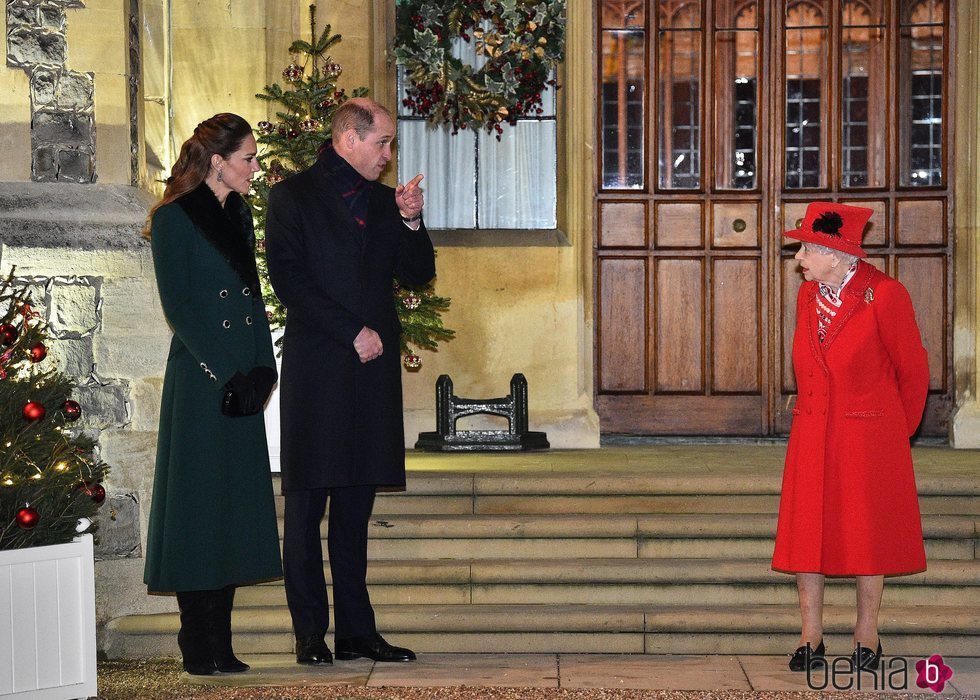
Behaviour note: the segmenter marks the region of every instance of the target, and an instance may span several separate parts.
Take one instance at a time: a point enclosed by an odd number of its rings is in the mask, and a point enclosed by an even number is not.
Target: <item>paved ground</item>
[[[917,687],[916,659],[890,658],[877,675],[862,673],[860,685],[843,658],[829,673],[813,674],[808,688],[806,674],[792,673],[786,666],[789,657],[757,656],[700,656],[525,654],[423,654],[417,663],[376,664],[368,660],[335,663],[332,667],[299,667],[289,655],[243,657],[254,666],[249,673],[199,679],[183,676],[184,681],[226,686],[275,686],[346,685],[381,688],[460,687],[563,689],[622,689],[700,691],[748,691],[762,694],[768,691],[844,691],[917,693],[935,695],[935,691]],[[952,658],[943,660],[954,672],[941,694],[980,697],[980,658]]]

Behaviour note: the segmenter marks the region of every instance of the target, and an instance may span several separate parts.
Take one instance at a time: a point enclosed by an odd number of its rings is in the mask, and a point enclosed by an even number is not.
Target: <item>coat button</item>
[[[812,410],[811,408],[807,408],[807,413],[808,415],[812,414]]]
[[[253,322],[251,316],[246,316],[245,321],[246,325],[252,325]]]
[[[813,391],[811,390],[809,391],[808,392],[808,396],[813,396]]]
[[[219,297],[223,299],[228,297],[229,293],[227,289],[221,289],[219,293]]]
[[[251,293],[250,287],[246,287],[242,289],[242,294],[245,296],[249,296]]]
[[[231,326],[231,322],[227,319],[222,322],[222,325],[225,329],[229,329]]]

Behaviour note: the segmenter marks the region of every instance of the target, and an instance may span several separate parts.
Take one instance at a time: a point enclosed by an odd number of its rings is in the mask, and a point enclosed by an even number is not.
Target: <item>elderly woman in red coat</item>
[[[798,395],[787,451],[772,569],[796,574],[802,625],[799,646],[788,665],[797,672],[824,661],[822,611],[825,576],[856,577],[857,612],[852,659],[857,668],[876,669],[882,653],[877,626],[884,576],[923,572],[926,564],[909,440],[920,422],[928,389],[928,365],[909,294],[903,285],[862,260],[861,234],[873,210],[868,208],[823,202],[809,204],[800,228],[784,234],[802,242],[797,255],[806,282],[799,289],[793,356]]]

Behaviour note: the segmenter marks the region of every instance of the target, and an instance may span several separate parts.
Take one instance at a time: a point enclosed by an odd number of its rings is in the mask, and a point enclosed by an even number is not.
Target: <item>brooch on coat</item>
[[[865,290],[864,297],[864,301],[869,304],[874,300],[874,296],[873,289],[869,287]]]

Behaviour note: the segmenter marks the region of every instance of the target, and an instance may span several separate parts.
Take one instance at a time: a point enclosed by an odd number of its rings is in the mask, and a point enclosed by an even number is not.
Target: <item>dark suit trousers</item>
[[[283,562],[286,596],[296,637],[324,636],[329,626],[329,613],[320,536],[320,525],[329,499],[328,532],[328,552],[334,596],[334,634],[336,639],[370,635],[376,632],[375,619],[366,584],[367,556],[367,531],[375,496],[375,486],[368,485],[325,489],[293,490],[285,492]]]

